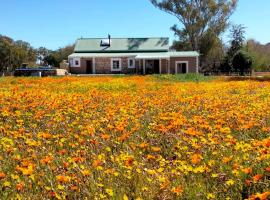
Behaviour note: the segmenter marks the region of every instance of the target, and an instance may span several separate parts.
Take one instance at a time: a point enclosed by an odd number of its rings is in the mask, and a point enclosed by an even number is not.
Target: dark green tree
[[[233,25],[230,31],[231,33],[230,38],[231,36],[230,46],[224,59],[223,63],[221,67],[221,71],[226,72],[232,72],[237,70],[235,69],[234,69],[232,61],[233,61],[233,58],[236,53],[243,48],[245,39],[245,27],[242,25]]]
[[[232,61],[233,69],[234,67],[235,71],[240,72],[240,75],[243,75],[248,72],[250,73],[251,71],[251,67],[253,62],[252,58],[249,54],[249,53],[243,50],[238,50],[234,55]]]

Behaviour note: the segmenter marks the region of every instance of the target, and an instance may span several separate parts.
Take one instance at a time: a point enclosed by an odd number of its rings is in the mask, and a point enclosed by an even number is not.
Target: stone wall
[[[105,58],[95,58],[95,62],[96,74],[125,74],[136,73],[136,69],[135,68],[133,69],[128,68],[128,57],[121,57],[121,71],[111,71],[111,59],[113,58],[107,57]]]
[[[121,71],[111,71],[111,57],[98,57],[100,58],[95,58],[95,73],[98,74],[143,74],[143,61],[142,59],[138,60],[135,61],[135,67],[134,69],[128,68],[128,57],[121,57],[120,56],[121,62]],[[177,60],[178,61],[187,61],[188,63],[189,73],[196,73],[197,60],[196,57],[172,57],[171,59],[170,57],[170,62],[166,59],[161,59],[161,73],[164,74],[170,73],[173,74],[175,73],[175,68]],[[81,58],[80,63],[80,67],[70,67],[70,72],[74,74],[86,74],[87,61],[93,59],[91,58]],[[169,67],[170,69],[168,73],[168,71]],[[115,57],[115,58],[119,58],[119,57]]]

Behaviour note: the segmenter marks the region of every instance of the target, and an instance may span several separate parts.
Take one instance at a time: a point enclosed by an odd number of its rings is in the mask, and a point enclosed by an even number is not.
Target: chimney
[[[109,47],[111,44],[111,37],[109,33],[108,35],[109,43]]]

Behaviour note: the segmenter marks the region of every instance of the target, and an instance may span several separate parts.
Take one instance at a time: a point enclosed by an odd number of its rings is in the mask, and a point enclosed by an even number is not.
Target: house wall
[[[95,58],[95,64],[93,62],[93,58],[80,58],[80,67],[70,67],[70,73],[77,74],[86,74],[87,62],[88,60],[92,61],[93,68],[95,66],[95,74],[132,74],[136,73],[136,68],[128,68],[128,57],[121,57],[121,71],[111,71],[111,57],[103,57],[105,58],[98,57],[100,58]],[[135,63],[135,66],[139,65],[136,61]]]
[[[197,72],[196,67],[197,69],[197,58],[195,57],[171,57],[170,60],[170,72],[171,74],[175,74],[175,70],[176,62],[179,61],[187,61],[188,63],[188,72],[191,73],[195,73]]]
[[[168,60],[164,59],[162,59],[161,62],[161,73],[163,74],[167,74],[168,72]]]
[[[85,74],[86,72],[86,63],[86,59],[80,58],[80,67],[70,67],[70,73],[75,74]],[[90,58],[88,59],[87,60],[93,60]]]
[[[95,58],[96,75],[97,74],[127,74],[136,73],[136,68],[128,68],[128,57],[121,57],[120,56],[121,62],[121,71],[111,71],[111,59],[113,58],[109,58],[105,57],[107,58]],[[119,58],[119,57],[115,57],[115,58]]]
[[[98,57],[100,58],[95,58],[95,73],[98,74],[143,74],[143,61],[142,59],[138,60],[135,61],[135,68],[133,69],[128,68],[128,57],[121,57],[121,67],[122,65],[121,71],[111,71],[111,57],[104,57],[102,58]],[[170,60],[165,59],[161,59],[161,73],[163,74],[167,74],[169,69],[169,73],[174,74],[175,72],[175,68],[177,60],[178,61],[187,61],[188,63],[188,69],[189,73],[196,73],[197,59],[196,57],[171,57]],[[70,73],[77,74],[86,74],[86,69],[87,61],[89,60],[93,61],[93,58],[81,58],[80,61],[80,67],[70,67]]]

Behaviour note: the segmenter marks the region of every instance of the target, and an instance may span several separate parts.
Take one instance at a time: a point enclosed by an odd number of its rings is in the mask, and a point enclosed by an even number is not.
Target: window
[[[112,58],[111,61],[111,71],[121,71],[121,59],[119,58]]]
[[[72,67],[73,65],[73,59],[70,59],[69,62],[69,66]]]
[[[73,61],[74,61],[74,65],[71,67],[80,67],[80,58],[74,58]]]
[[[128,68],[135,68],[135,59],[131,58],[129,58],[128,61]]]

